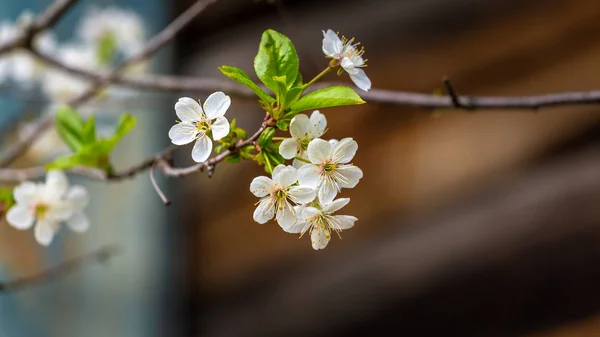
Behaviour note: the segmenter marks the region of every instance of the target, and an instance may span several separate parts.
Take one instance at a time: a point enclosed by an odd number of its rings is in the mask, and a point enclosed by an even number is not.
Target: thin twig
[[[450,78],[444,77],[442,81],[445,88],[447,92],[451,99],[451,101],[454,107],[458,109],[466,109],[471,110],[474,108],[473,107],[469,105],[465,105],[461,103],[461,99],[456,93],[449,79]]]
[[[151,182],[155,190],[161,199],[165,206],[166,206],[170,205],[170,201],[168,199],[157,184],[154,174],[154,170],[155,166],[151,166],[150,169],[150,174],[149,172]]]
[[[84,265],[96,261],[102,263],[106,261],[118,252],[117,246],[109,246],[92,253],[80,257],[55,267],[42,272],[36,275],[22,278],[7,282],[0,283],[0,293],[17,291],[30,286],[45,283],[64,277],[80,268]]]

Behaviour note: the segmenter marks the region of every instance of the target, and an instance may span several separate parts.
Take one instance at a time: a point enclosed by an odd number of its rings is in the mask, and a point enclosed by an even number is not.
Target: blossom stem
[[[297,160],[310,164],[312,164],[312,162],[304,158],[302,158],[297,156],[293,157]]]
[[[304,90],[309,87],[313,84],[319,80],[334,69],[333,67],[329,66],[327,68],[317,75],[311,80],[305,84],[303,86],[303,90]]]
[[[272,140],[277,141],[282,141],[286,139],[286,137],[273,137]]]

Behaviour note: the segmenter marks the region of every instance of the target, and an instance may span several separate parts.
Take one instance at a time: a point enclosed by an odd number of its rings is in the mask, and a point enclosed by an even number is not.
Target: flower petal
[[[332,30],[328,28],[327,32],[323,31],[324,38],[322,45],[322,50],[326,56],[338,59],[343,47],[343,43],[337,34]]]
[[[293,158],[298,154],[300,146],[297,140],[293,138],[285,138],[281,143],[279,148],[279,152],[283,158],[287,159],[291,159]]]
[[[298,204],[304,204],[312,202],[316,196],[316,191],[314,188],[303,186],[292,186],[289,190],[288,195],[290,199],[294,202]]]
[[[277,210],[276,219],[279,225],[283,228],[288,228],[296,223],[296,214],[293,207],[289,202],[286,201],[282,203],[284,204],[280,204]]]
[[[217,141],[225,137],[229,134],[230,130],[230,126],[228,121],[225,117],[221,116],[216,118],[215,122],[211,125],[212,134],[215,141]]]
[[[351,138],[344,138],[338,142],[333,146],[332,155],[332,160],[337,163],[345,164],[351,161],[354,157],[358,148],[358,143]]]
[[[345,57],[341,60],[340,64],[345,71],[351,76],[357,74],[360,69],[355,67],[355,65],[350,58],[346,57]]]
[[[87,231],[90,226],[90,223],[88,217],[82,212],[75,212],[66,222],[67,226],[72,230],[79,233]]]
[[[309,207],[305,207],[302,211],[301,217],[302,221],[308,222],[312,222],[313,218],[322,214],[322,212],[316,208],[311,206],[307,206]]]
[[[183,122],[191,123],[193,122],[200,121],[202,117],[202,110],[199,103],[195,100],[191,98],[187,97],[181,97],[175,105],[174,108],[179,119]]]
[[[34,214],[32,210],[25,206],[17,204],[9,209],[6,215],[6,219],[9,224],[13,227],[20,230],[26,230],[32,226],[35,220]]]
[[[77,210],[81,210],[88,206],[89,200],[89,196],[86,188],[82,186],[77,185],[68,190],[66,196],[66,200],[70,202],[72,207]]]
[[[323,183],[319,189],[318,191],[318,195],[319,203],[322,205],[331,203],[335,197],[338,193],[339,192],[337,187],[334,183],[328,182],[330,183]]]
[[[272,190],[274,186],[273,180],[267,177],[263,176],[258,176],[260,177],[255,177],[251,183],[250,187],[250,191],[257,197],[261,198],[267,196]]]
[[[317,250],[324,249],[327,245],[330,240],[331,236],[330,233],[321,226],[318,227],[313,229],[312,233],[311,234],[311,241],[313,249]]]
[[[231,101],[230,97],[219,91],[212,94],[207,98],[203,105],[205,114],[210,119],[214,119],[223,116],[231,105]]]
[[[281,186],[285,188],[297,182],[297,169],[292,166],[284,166],[283,168],[277,169],[279,167],[284,165],[278,165],[274,170],[272,175],[273,181],[277,183]]]
[[[348,229],[354,226],[354,222],[358,220],[357,218],[353,216],[343,215],[338,215],[333,217],[337,220],[335,225],[337,229],[344,230]]]
[[[350,202],[350,198],[340,198],[335,200],[330,203],[323,205],[322,204],[323,212],[323,213],[330,214],[335,212],[344,207]]]
[[[274,201],[271,197],[267,197],[260,200],[259,204],[255,210],[253,215],[253,219],[258,223],[263,224],[267,222],[273,218],[275,214],[275,208]]]
[[[55,228],[58,228],[59,225],[56,223],[52,223],[48,221],[38,220],[35,226],[34,231],[34,237],[38,243],[44,246],[48,246],[52,242],[55,232]]]
[[[14,188],[13,192],[13,196],[17,204],[29,204],[34,200],[32,200],[38,192],[38,184],[31,182],[27,181],[20,184]]]
[[[317,188],[320,184],[321,180],[321,176],[316,165],[308,164],[303,166],[298,169],[298,181],[300,186],[305,186],[313,188]]]
[[[355,84],[357,87],[364,91],[369,91],[371,88],[371,82],[364,71],[365,70],[359,69],[355,69],[358,71],[354,74],[349,74],[351,79]]]
[[[302,233],[308,225],[308,223],[304,221],[300,218],[300,212],[296,209],[295,208],[297,219],[296,217],[296,222],[290,226],[284,227],[286,226],[281,226],[282,228],[285,232],[294,234],[298,233]]]
[[[310,121],[308,116],[304,114],[299,114],[294,117],[290,123],[290,133],[292,137],[296,139],[300,139],[306,135],[309,130],[310,125]]]
[[[192,152],[192,159],[196,162],[200,163],[206,161],[209,157],[212,151],[212,142],[208,136],[203,132],[194,145]]]
[[[302,161],[297,159],[294,159],[291,165],[297,169],[298,169],[305,165],[308,165],[308,163]]]
[[[171,127],[169,131],[168,135],[172,143],[176,145],[183,145],[191,143],[192,141],[196,139],[198,135],[198,131],[197,127],[191,124],[185,123],[179,123]]]
[[[345,178],[340,181],[340,187],[345,188],[354,188],[358,184],[359,180],[363,177],[363,173],[361,169],[353,165],[340,165],[335,171],[339,173]]]
[[[331,144],[326,141],[319,138],[315,138],[309,143],[307,151],[308,156],[310,161],[314,164],[320,164],[330,159],[332,152],[332,148]]]
[[[63,171],[57,170],[49,170],[46,176],[46,182],[45,187],[47,191],[54,195],[63,196],[67,191],[69,184],[66,176]]]
[[[327,125],[326,117],[317,110],[315,110],[310,117],[310,127],[307,136],[311,139],[317,138],[322,136],[325,132]]]

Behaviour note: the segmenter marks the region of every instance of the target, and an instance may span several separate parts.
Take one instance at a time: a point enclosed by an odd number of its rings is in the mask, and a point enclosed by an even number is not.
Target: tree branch
[[[87,90],[80,95],[69,102],[69,105],[76,107],[86,102],[94,97],[98,91],[102,89],[120,77],[122,71],[126,68],[134,64],[150,57],[163,46],[170,41],[187,25],[196,17],[209,5],[218,0],[198,0],[146,44],[144,48],[137,54],[114,69],[108,75],[96,79],[95,83]],[[23,139],[17,142],[7,150],[5,155],[0,158],[0,167],[5,167],[9,165],[28,149],[41,134],[46,129],[52,125],[52,115],[48,114],[41,117],[40,119],[34,126],[31,133]],[[40,21],[39,26],[48,25],[56,22],[69,6],[73,4],[76,0],[58,0],[48,10],[50,14],[40,16]],[[28,49],[35,54],[40,55],[31,44],[25,45],[18,45],[17,43],[16,47],[23,47]],[[0,48],[0,55],[4,52],[9,51]]]
[[[42,272],[39,274],[29,277],[22,278],[7,282],[0,282],[0,292],[18,291],[30,286],[51,282],[52,281],[67,276],[87,263],[96,262],[104,263],[106,261],[118,252],[117,246],[109,246],[92,253],[88,254],[67,262],[56,267]]]

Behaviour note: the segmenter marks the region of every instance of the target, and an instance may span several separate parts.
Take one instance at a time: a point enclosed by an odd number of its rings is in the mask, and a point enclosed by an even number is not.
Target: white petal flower
[[[221,92],[215,92],[209,96],[204,104],[204,110],[198,102],[191,98],[185,97],[179,99],[174,108],[180,121],[170,129],[168,135],[174,145],[185,145],[197,140],[192,151],[192,159],[197,162],[203,162],[207,160],[211,154],[213,145],[209,135],[216,141],[225,137],[229,134],[230,128],[229,122],[224,116],[231,103],[230,97]]]
[[[312,164],[302,166],[298,171],[298,178],[300,185],[318,188],[318,197],[321,204],[330,204],[342,188],[354,188],[363,175],[362,170],[352,164],[348,164],[353,158],[359,145],[351,138],[345,138],[336,143],[332,144],[318,137],[309,143],[307,152],[309,160]]]
[[[24,182],[14,188],[13,195],[17,204],[8,210],[6,217],[9,224],[18,230],[24,230],[34,226],[34,235],[39,244],[46,246],[51,243],[55,234],[60,228],[61,223],[65,222],[73,231],[82,232],[89,228],[89,220],[83,211],[88,203],[88,197],[87,190],[80,186],[70,187],[66,177],[62,171],[53,170],[48,172],[45,183]]]
[[[145,39],[145,30],[143,22],[140,16],[135,12],[115,7],[109,7],[102,9],[93,6],[81,19],[80,26],[77,30],[81,39],[85,42],[92,45],[97,46],[102,43],[108,41],[114,45],[114,47],[126,57],[130,56],[141,49]]]
[[[325,116],[318,111],[314,111],[311,115],[310,118],[304,114],[300,114],[294,117],[290,124],[290,133],[293,138],[287,138],[282,141],[279,150],[280,154],[286,159],[294,159],[293,167],[299,168],[306,163],[294,158],[299,157],[303,159],[308,159],[306,152],[308,145],[313,139],[320,137],[325,133],[327,124]]]
[[[261,223],[265,223],[275,217],[279,225],[285,230],[296,223],[297,214],[291,202],[298,204],[303,204],[311,202],[314,200],[316,192],[314,188],[296,185],[297,181],[297,170],[293,166],[277,165],[273,171],[272,175],[272,179],[263,176],[254,178],[250,186],[250,191],[256,196],[261,198],[255,211],[253,217],[256,222]]]
[[[83,93],[91,86],[91,82],[78,76],[73,75],[59,69],[50,68],[45,72],[41,83],[44,94],[53,102],[59,104],[64,104]],[[92,70],[101,70],[96,61],[94,51],[85,45],[67,45],[61,47],[56,53],[56,58],[65,63],[77,68]]]
[[[354,38],[348,39],[342,35],[342,39],[336,33],[330,29],[327,32],[323,31],[323,39],[322,50],[327,57],[337,60],[338,64],[348,73],[351,79],[361,90],[368,91],[371,87],[371,82],[364,71],[360,68],[366,67],[367,60],[363,59],[364,49],[363,47],[359,47],[360,43],[354,43]]]
[[[339,236],[341,231],[351,228],[358,219],[356,217],[345,215],[334,215],[334,213],[342,208],[349,203],[350,198],[341,198],[326,204],[321,204],[320,209],[315,207],[309,206],[297,209],[301,214],[298,221],[292,226],[287,227],[286,231],[292,233],[299,233],[303,235],[308,231],[311,237],[312,248],[316,250],[324,249],[330,241],[332,232],[337,232]]]

